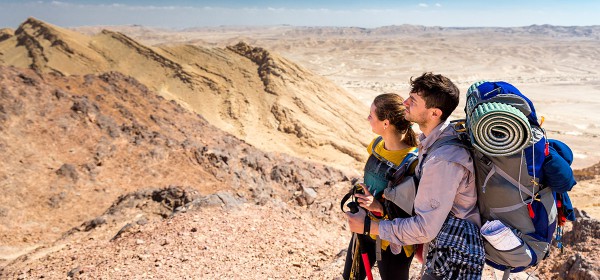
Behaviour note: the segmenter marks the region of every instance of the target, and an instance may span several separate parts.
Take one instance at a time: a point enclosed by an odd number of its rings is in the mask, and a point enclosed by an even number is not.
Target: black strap
[[[344,196],[341,201],[340,205],[342,212],[345,212],[344,207],[344,206],[348,200],[353,194],[353,192],[351,191],[344,195]]]
[[[364,235],[369,235],[370,233],[371,220],[369,216],[370,215],[365,215],[364,227],[363,232]]]

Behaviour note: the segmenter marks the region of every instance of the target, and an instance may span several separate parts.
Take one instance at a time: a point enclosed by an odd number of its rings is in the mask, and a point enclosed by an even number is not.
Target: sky
[[[594,0],[563,1],[551,0],[525,0],[485,1],[463,0],[413,1],[391,0],[296,0],[280,1],[258,0],[222,0],[218,1],[186,0],[156,1],[126,0],[103,1],[97,0],[68,0],[58,1],[0,0],[0,28],[15,28],[29,17],[34,17],[52,24],[67,27],[102,25],[138,25],[176,29],[192,27],[223,26],[254,26],[277,25],[308,26],[347,26],[371,28],[383,26],[407,24],[431,26],[460,27],[491,26],[506,27],[548,24],[554,25],[575,26],[600,25],[600,1]]]

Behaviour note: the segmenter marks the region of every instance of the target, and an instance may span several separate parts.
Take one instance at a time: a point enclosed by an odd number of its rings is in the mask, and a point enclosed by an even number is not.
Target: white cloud
[[[310,8],[306,8],[308,9],[301,9],[289,10],[292,11],[302,11],[310,13],[312,12],[317,13],[325,13],[334,12],[334,10],[332,10],[325,8],[320,8],[316,9]]]
[[[366,13],[370,13],[374,14],[381,13],[395,13],[400,12],[396,9],[362,9],[359,11]]]
[[[436,3],[435,6],[437,7],[441,7],[443,6],[439,3]]]
[[[260,9],[253,7],[245,7],[241,9],[239,9],[239,11],[246,12],[250,12],[254,13],[260,11]],[[236,9],[231,9],[221,8],[221,10],[229,10],[236,11]]]
[[[56,1],[51,1],[50,4],[56,6],[70,6],[70,4],[66,2]]]
[[[284,8],[279,8],[267,7],[267,11],[274,12],[284,12],[287,10]]]
[[[419,3],[418,6],[420,7],[427,8],[429,5],[425,3]]]

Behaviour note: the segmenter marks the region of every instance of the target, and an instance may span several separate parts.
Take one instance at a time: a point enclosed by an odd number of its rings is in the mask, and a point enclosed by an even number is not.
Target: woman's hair
[[[405,106],[403,105],[404,99],[396,93],[386,93],[377,96],[373,102],[376,108],[375,112],[378,119],[383,121],[387,119],[396,129],[399,134],[404,135],[403,142],[408,145],[413,147],[418,145],[417,134],[413,131],[411,122],[405,119]]]

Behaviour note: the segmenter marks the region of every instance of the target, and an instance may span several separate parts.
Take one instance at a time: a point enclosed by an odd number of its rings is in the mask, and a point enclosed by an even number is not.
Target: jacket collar
[[[438,139],[443,136],[449,135],[453,133],[452,132],[447,130],[450,125],[450,120],[445,120],[447,121],[442,122],[431,131],[430,135],[426,136],[422,133],[419,136],[419,154],[421,154],[421,152],[426,152],[431,145]],[[448,129],[451,130],[453,129]]]

